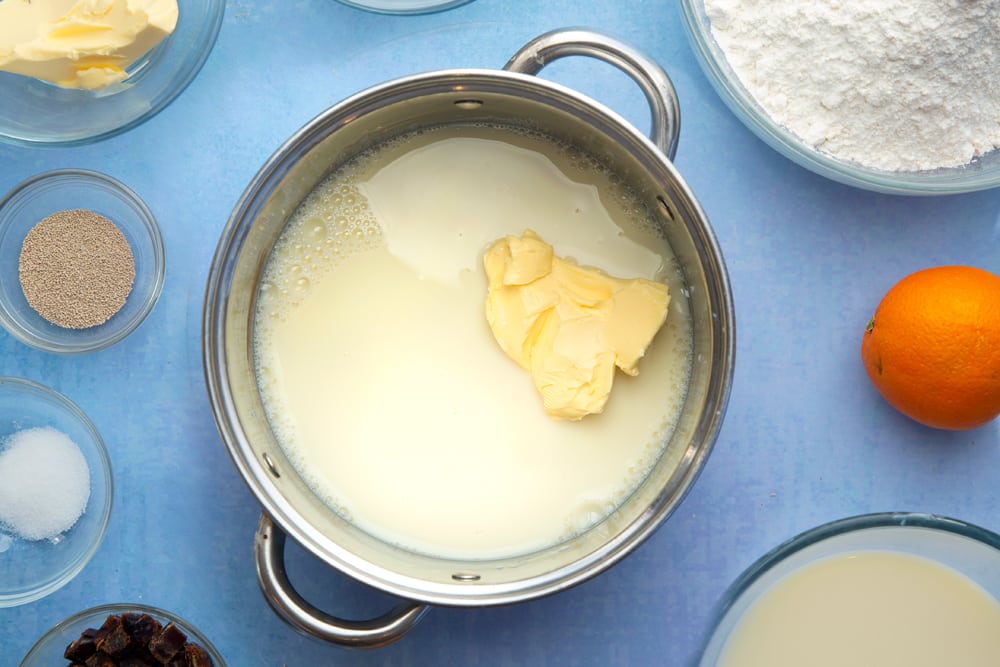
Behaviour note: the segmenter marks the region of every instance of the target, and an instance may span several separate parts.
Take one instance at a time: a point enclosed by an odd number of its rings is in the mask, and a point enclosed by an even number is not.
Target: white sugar
[[[17,536],[29,540],[51,539],[72,528],[85,510],[90,494],[90,472],[86,461],[78,446],[65,434],[53,428],[45,427],[28,429],[13,433],[0,448],[0,526]]]

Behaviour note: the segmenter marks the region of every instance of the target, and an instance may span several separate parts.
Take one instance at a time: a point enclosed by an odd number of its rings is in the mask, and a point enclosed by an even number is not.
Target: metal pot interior
[[[217,386],[216,417],[232,458],[260,503],[283,530],[321,560],[360,581],[401,597],[437,604],[469,606],[521,601],[564,589],[605,569],[636,547],[674,509],[696,477],[712,446],[725,408],[732,372],[732,305],[725,269],[704,214],[673,166],[647,139],[612,112],[572,91],[531,76],[497,71],[463,70],[408,77],[369,90],[338,105],[313,120],[278,151],[255,178],[235,210],[216,255],[206,305],[206,354],[209,385]],[[300,202],[330,171],[364,149],[409,131],[453,123],[496,123],[538,130],[576,145],[612,167],[639,194],[659,220],[684,272],[694,331],[694,366],[682,415],[658,463],[633,495],[605,520],[578,537],[536,553],[496,560],[456,561],[417,554],[380,541],[353,526],[317,498],[286,459],[265,418],[254,375],[252,333],[256,288],[270,249]]]

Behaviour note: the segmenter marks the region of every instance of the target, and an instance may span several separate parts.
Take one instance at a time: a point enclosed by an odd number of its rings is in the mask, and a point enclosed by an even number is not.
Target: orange
[[[906,277],[886,293],[865,330],[860,351],[867,374],[876,388],[889,404],[916,421],[935,428],[954,430],[972,429],[985,424],[1000,414],[1000,278],[990,272],[966,266],[944,266],[919,271]]]

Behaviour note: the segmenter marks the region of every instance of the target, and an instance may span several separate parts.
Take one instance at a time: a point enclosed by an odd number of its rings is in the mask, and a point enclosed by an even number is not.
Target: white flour
[[[825,152],[883,170],[921,170],[963,165],[1000,146],[1000,0],[704,0],[714,36],[740,79],[777,123]]]

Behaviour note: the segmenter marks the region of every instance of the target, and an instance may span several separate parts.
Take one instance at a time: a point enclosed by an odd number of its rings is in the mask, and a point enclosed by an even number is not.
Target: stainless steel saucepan
[[[461,69],[437,71],[393,80],[360,92],[317,116],[279,148],[247,187],[225,228],[211,266],[204,305],[203,350],[207,389],[219,430],[235,466],[263,508],[254,547],[263,594],[278,614],[299,630],[333,642],[358,647],[378,647],[402,637],[432,605],[471,607],[516,603],[559,592],[601,572],[629,554],[670,515],[695,480],[715,441],[727,404],[734,364],[734,317],[732,297],[723,258],[705,214],[672,162],[679,133],[679,105],[670,79],[657,64],[625,44],[592,31],[569,29],[544,34],[523,47],[502,70]],[[611,515],[579,536],[538,552],[512,558],[462,561],[417,554],[378,540],[335,513],[312,492],[283,454],[264,414],[254,372],[252,338],[255,301],[262,269],[271,249],[294,210],[330,171],[365,149],[420,128],[487,122],[542,131],[596,156],[626,182],[656,216],[684,274],[686,297],[692,314],[694,353],[690,384],[680,418],[660,458],[635,492]],[[326,564],[356,580],[399,598],[401,603],[381,617],[359,621],[335,618],[309,604],[290,583],[284,571],[284,546],[286,534]],[[653,121],[650,139],[612,111],[580,93],[534,76],[549,62],[570,55],[589,56],[612,64],[634,79],[648,100]]]

